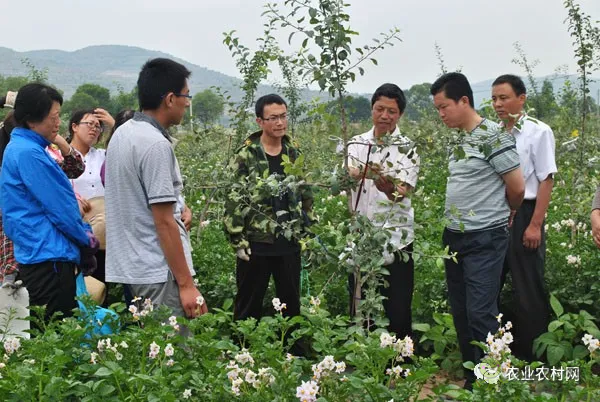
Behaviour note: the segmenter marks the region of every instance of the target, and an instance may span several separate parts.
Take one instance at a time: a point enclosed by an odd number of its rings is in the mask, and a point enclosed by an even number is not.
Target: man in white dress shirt
[[[389,330],[395,332],[399,338],[412,334],[411,306],[414,284],[414,261],[412,257],[414,234],[414,213],[409,195],[416,185],[419,168],[419,158],[409,139],[400,134],[397,123],[406,108],[406,99],[402,90],[394,84],[386,83],[377,89],[371,98],[373,128],[366,133],[353,137],[348,145],[349,168],[350,174],[360,181],[360,186],[352,194],[352,207],[357,213],[367,216],[373,224],[389,231],[390,237],[387,244],[381,244],[386,267],[390,274],[385,278],[390,286],[380,289],[380,293],[387,298],[383,302],[386,315],[390,322]],[[408,254],[408,259],[404,260],[400,252]]]
[[[519,209],[511,212],[512,222],[510,229],[510,238],[502,278],[502,284],[509,272],[512,279],[512,305],[506,319],[512,319],[514,326],[513,333],[515,342],[510,346],[517,357],[530,361],[534,359],[533,340],[547,331],[550,315],[549,303],[544,281],[545,247],[544,218],[550,201],[553,184],[553,176],[557,171],[555,159],[555,140],[551,128],[544,123],[527,115],[523,109],[526,99],[526,89],[522,80],[518,76],[506,74],[499,77],[492,83],[492,99],[494,108],[499,118],[503,121],[505,129],[515,137],[517,150],[525,182],[525,194],[523,203]]]

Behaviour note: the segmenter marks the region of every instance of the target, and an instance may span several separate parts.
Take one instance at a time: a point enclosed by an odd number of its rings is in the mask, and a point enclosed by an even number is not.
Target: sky
[[[540,60],[534,71],[537,76],[552,75],[558,67],[566,66],[569,72],[576,73],[576,67],[571,38],[564,21],[567,16],[562,0],[450,0],[348,0],[351,29],[360,33],[353,40],[353,48],[371,43],[371,39],[394,27],[399,28],[402,42],[375,55],[379,65],[365,64],[366,74],[347,87],[351,92],[372,93],[382,82],[393,82],[404,88],[423,82],[432,82],[441,71],[434,49],[436,42],[441,49],[446,67],[450,70],[460,69],[472,83],[493,78],[504,73],[524,74],[524,70],[510,62],[516,55],[514,44],[518,40],[530,61]],[[265,18],[261,17],[265,0],[52,0],[0,0],[2,17],[0,45],[19,51],[54,49],[71,51],[92,45],[115,44],[136,46],[165,52],[195,64],[230,75],[240,77],[233,58],[223,42],[223,32],[236,30],[241,43],[256,50],[256,39],[262,35]],[[595,21],[600,20],[600,0],[578,0],[582,10]],[[283,46],[287,44],[287,33],[277,37]],[[284,0],[270,0],[282,4]]]

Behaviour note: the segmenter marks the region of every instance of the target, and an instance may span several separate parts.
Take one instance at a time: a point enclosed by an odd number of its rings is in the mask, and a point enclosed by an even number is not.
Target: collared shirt
[[[103,149],[98,149],[91,147],[85,156],[77,150],[73,150],[81,156],[85,164],[85,170],[82,175],[72,181],[73,187],[76,193],[85,199],[89,199],[97,197],[104,197],[105,190],[101,179],[100,172],[106,157],[106,151]]]
[[[519,156],[516,150],[515,139],[494,122],[484,119],[481,124],[469,133],[466,133],[460,145],[466,156],[458,159],[454,152],[450,155],[449,166],[449,175],[446,190],[445,215],[449,222],[446,227],[453,231],[475,231],[491,229],[507,225],[510,212],[510,208],[506,198],[506,186],[501,176],[519,167]]]
[[[154,119],[142,113],[136,112],[134,117],[118,128],[111,139],[107,152],[106,165],[106,195],[105,199],[106,215],[106,281],[129,284],[153,284],[166,282],[170,269],[160,243],[152,212],[152,205],[160,203],[172,203],[174,219],[177,223],[185,257],[190,273],[194,275],[189,236],[181,219],[183,205],[179,200],[183,186],[179,166],[167,132]]]
[[[390,136],[389,145],[377,145],[376,139],[374,135],[374,128],[367,132],[352,138],[348,147],[349,166],[356,167],[362,167],[368,162],[378,163],[383,169],[383,175],[392,177],[408,184],[414,188],[417,182],[420,160],[409,139],[400,134],[398,126]],[[402,249],[414,241],[414,211],[411,205],[411,197],[405,197],[400,201],[393,203],[388,199],[387,195],[377,189],[374,181],[370,179],[365,179],[361,192],[352,191],[352,208],[354,208],[358,197],[357,211],[369,218],[374,225],[390,229],[391,243],[398,249]]]
[[[536,199],[540,183],[546,179],[551,174],[557,173],[557,168],[555,160],[555,140],[552,129],[546,124],[527,115],[523,115],[509,132],[515,137],[517,150],[519,154],[520,163],[525,181],[525,194],[524,198],[530,200]]]
[[[62,170],[45,149],[50,144],[45,138],[31,130],[19,127],[12,130],[11,139],[5,151],[0,179],[0,204],[2,211],[3,226],[6,234],[14,243],[14,252],[16,260],[21,264],[33,264],[48,261],[65,261],[79,263],[80,257],[79,247],[90,245],[86,231],[91,231],[90,227],[82,221],[71,184]]]

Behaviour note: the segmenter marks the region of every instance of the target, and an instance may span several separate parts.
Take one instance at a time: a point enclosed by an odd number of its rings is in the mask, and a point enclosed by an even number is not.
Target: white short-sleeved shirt
[[[75,152],[78,152],[81,156],[85,164],[85,170],[83,174],[77,178],[72,180],[74,191],[82,197],[86,199],[90,199],[96,197],[104,197],[105,191],[104,185],[102,183],[100,173],[103,162],[104,163],[106,156],[106,151],[103,149],[97,149],[92,147],[85,156],[80,152],[73,148]]]
[[[414,188],[417,182],[420,160],[409,139],[401,135],[397,127],[391,135],[391,145],[383,146],[377,146],[373,130],[352,138],[348,147],[349,166],[360,167],[369,161],[378,164],[384,168],[384,174],[395,178],[408,184]],[[406,197],[401,201],[391,204],[387,196],[376,188],[374,181],[370,179],[365,179],[363,188],[358,202],[357,211],[370,219],[374,225],[390,229],[391,237],[391,243],[400,250],[414,241],[414,211],[411,205],[411,197]],[[358,191],[352,191],[352,209],[356,204]],[[389,161],[392,166],[387,166]],[[384,218],[389,216],[388,221]]]
[[[552,129],[546,124],[524,114],[510,132],[515,138],[521,166],[525,181],[525,199],[532,200],[536,199],[540,182],[544,181],[549,175],[557,173],[557,168],[555,158],[555,140]]]
[[[164,134],[149,122],[151,118],[136,114],[133,118],[118,128],[110,142],[106,165],[106,281],[129,284],[153,284],[166,282],[170,270],[159,240],[151,208],[154,203],[172,203],[174,219],[177,223],[186,261],[191,274],[195,275],[193,266],[189,236],[181,219],[183,204],[181,197],[183,185],[179,166],[170,142]]]

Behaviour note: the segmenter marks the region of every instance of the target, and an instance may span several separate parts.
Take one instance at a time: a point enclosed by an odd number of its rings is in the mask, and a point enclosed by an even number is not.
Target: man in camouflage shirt
[[[255,106],[256,120],[261,130],[251,135],[237,152],[231,166],[235,173],[235,179],[228,195],[224,220],[229,241],[236,250],[237,260],[236,278],[237,292],[234,308],[234,320],[241,320],[252,317],[260,320],[264,296],[272,273],[274,278],[277,296],[286,306],[283,312],[290,317],[300,313],[300,278],[301,264],[299,239],[310,220],[309,216],[313,201],[310,189],[295,177],[285,173],[282,162],[288,158],[293,163],[300,154],[296,144],[286,135],[287,125],[287,104],[279,95],[271,94],[259,98]]]

